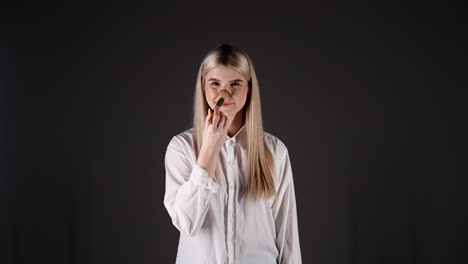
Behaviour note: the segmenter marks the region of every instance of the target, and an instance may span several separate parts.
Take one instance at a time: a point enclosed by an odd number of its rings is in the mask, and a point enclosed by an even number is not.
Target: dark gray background
[[[1,263],[174,263],[179,235],[163,206],[165,149],[171,137],[191,127],[192,99],[198,66],[206,52],[222,42],[235,44],[248,51],[254,63],[260,83],[265,130],[282,139],[289,149],[295,181],[303,263],[467,263],[468,227],[466,187],[463,183],[466,167],[464,98],[458,93],[466,88],[466,29],[461,19],[465,11],[455,4],[416,4],[371,6],[358,4],[334,5],[327,1],[307,5],[290,1],[279,4],[255,4],[251,2],[179,3],[124,4],[48,5],[39,1],[31,6],[2,6],[0,96],[1,138],[0,217]]]

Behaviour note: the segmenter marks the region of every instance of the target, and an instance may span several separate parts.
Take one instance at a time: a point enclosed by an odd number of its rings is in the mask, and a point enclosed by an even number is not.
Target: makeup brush
[[[216,107],[219,111],[219,109],[222,105],[224,101],[224,99],[222,96],[217,102],[215,106],[215,109]],[[210,125],[212,123],[212,119],[214,114],[214,112],[213,112],[210,117],[208,121],[209,121]]]

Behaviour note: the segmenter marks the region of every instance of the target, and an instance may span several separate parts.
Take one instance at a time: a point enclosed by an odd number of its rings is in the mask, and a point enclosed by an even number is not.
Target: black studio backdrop
[[[185,6],[175,3],[91,5],[49,5],[38,3],[21,6],[1,5],[0,167],[0,263],[174,263],[179,235],[163,206],[165,149],[171,137],[191,127],[192,101],[196,72],[204,54],[220,43],[232,43],[244,48],[251,56],[259,78],[265,129],[282,140],[288,146],[295,180],[303,263],[467,263],[467,214],[465,137],[462,90],[466,88],[466,31],[462,20],[463,10],[455,4],[368,6],[355,3],[343,5],[316,3],[309,7],[299,3],[258,5],[238,2]]]

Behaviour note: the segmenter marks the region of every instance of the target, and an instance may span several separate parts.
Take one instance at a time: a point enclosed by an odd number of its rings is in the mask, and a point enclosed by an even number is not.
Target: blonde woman
[[[285,263],[290,264],[301,263],[301,254],[298,231],[296,204],[292,170],[287,148],[279,139],[263,130],[259,87],[252,61],[244,50],[233,45],[223,44],[208,52],[201,63],[197,76],[194,105],[193,127],[173,137],[168,145],[165,157],[166,179],[166,188],[164,203],[174,225],[180,232],[180,236],[176,263],[204,264],[211,263],[250,263],[254,264],[267,263]]]

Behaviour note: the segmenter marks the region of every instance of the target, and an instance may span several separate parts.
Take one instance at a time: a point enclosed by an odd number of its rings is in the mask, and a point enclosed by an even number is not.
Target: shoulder
[[[169,142],[168,147],[172,147],[177,148],[183,147],[188,145],[192,145],[194,141],[193,130],[193,128],[190,128],[177,134],[173,136]]]
[[[266,143],[272,152],[276,157],[281,156],[282,156],[288,153],[288,150],[286,144],[278,137],[266,131],[264,131],[264,139]]]
[[[167,150],[171,150],[176,151],[184,155],[185,156],[192,156],[193,159],[195,146],[194,132],[193,128],[191,128],[184,131],[180,132],[171,138],[171,139],[168,144],[167,149]]]
[[[272,153],[274,159],[275,167],[275,182],[277,183],[275,187],[277,192],[281,186],[286,186],[291,180],[293,176],[292,175],[290,167],[290,161],[289,156],[288,149],[285,143],[278,137],[267,132],[264,132],[265,141],[269,147]]]

